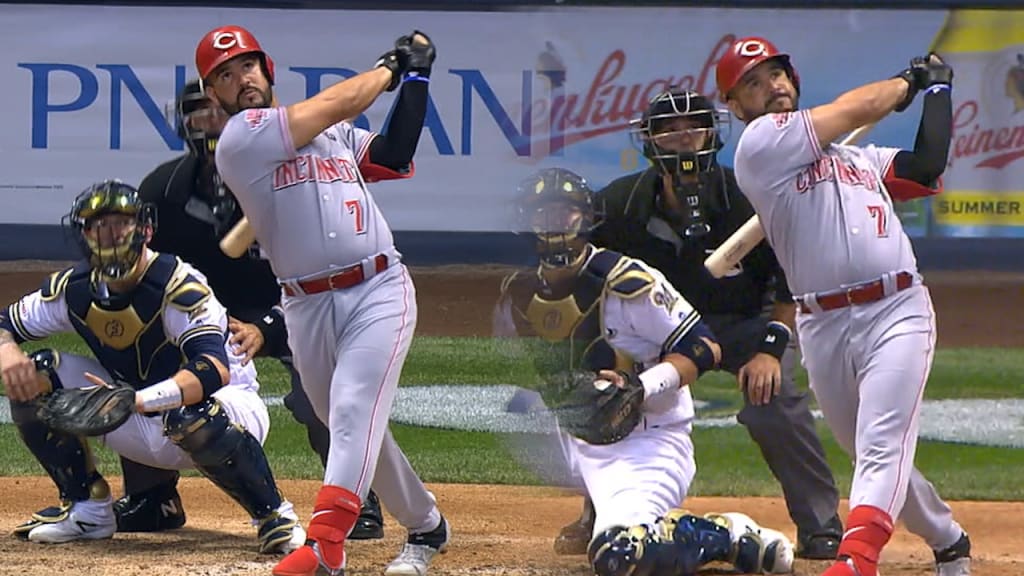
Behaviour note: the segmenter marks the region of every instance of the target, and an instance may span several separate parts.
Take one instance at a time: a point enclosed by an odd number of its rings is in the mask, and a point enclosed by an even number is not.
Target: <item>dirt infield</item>
[[[27,519],[32,511],[54,503],[54,489],[47,478],[0,478],[0,570],[0,574],[179,575],[268,575],[274,560],[255,553],[255,531],[240,508],[204,479],[183,478],[181,490],[189,520],[185,529],[161,535],[116,535],[113,540],[52,546],[31,544],[10,537],[10,528]],[[587,574],[583,559],[558,557],[551,552],[551,542],[560,527],[578,515],[579,499],[556,489],[465,485],[437,485],[432,487],[455,532],[451,552],[438,559],[430,576],[458,575],[577,576]],[[1024,346],[1024,327],[1017,317],[1024,297],[1024,276],[965,272],[926,274],[938,315],[939,346]],[[490,311],[506,268],[457,266],[413,270],[420,310],[417,335],[478,336],[490,333]],[[970,532],[974,542],[975,576],[1024,574],[1024,553],[1015,539],[1021,532],[1024,503],[993,503],[953,502],[958,519]],[[693,512],[740,511],[793,537],[795,533],[780,499],[760,498],[726,499],[694,498],[686,503]],[[922,576],[934,573],[930,551],[921,541],[901,528],[883,554],[882,571],[886,576]],[[385,540],[350,544],[349,575],[378,574],[400,548],[405,535],[390,516]],[[6,303],[37,287],[44,275],[57,267],[53,262],[0,263],[0,300]],[[281,487],[307,521],[318,483],[307,481],[283,481]],[[819,574],[828,564],[823,562],[797,562],[797,575]],[[729,573],[727,565],[710,569],[707,573]],[[112,485],[119,486],[119,479],[111,478]]]
[[[26,519],[32,510],[52,503],[53,491],[47,482],[29,478],[0,478],[0,492],[7,495],[0,503],[0,574],[32,574],[108,576],[241,576],[269,574],[275,559],[256,554],[255,529],[248,525],[244,512],[204,479],[183,478],[181,490],[188,521],[184,529],[162,534],[118,534],[111,540],[45,546],[21,541],[9,535],[9,528]],[[524,576],[583,576],[587,574],[583,557],[555,557],[550,544],[559,527],[578,512],[579,499],[554,489],[468,485],[430,485],[453,529],[453,540],[449,552],[436,560],[430,576],[497,575]],[[1024,573],[1024,552],[1016,543],[1016,537],[1024,503],[953,503],[958,518],[971,533],[974,543],[974,576],[1014,575]],[[731,499],[693,498],[686,503],[692,512],[744,511],[766,526],[776,527],[794,538],[795,529],[786,516],[784,504],[777,499],[757,498]],[[923,576],[934,573],[930,551],[920,540],[900,528],[882,555],[882,572],[887,576]],[[379,574],[401,547],[405,535],[389,515],[384,541],[352,542],[349,546],[349,575]],[[285,481],[280,488],[295,503],[303,520],[308,520],[317,483],[313,481]],[[797,561],[796,574],[803,576],[821,573],[828,563]],[[712,565],[705,573],[728,573],[728,565]]]

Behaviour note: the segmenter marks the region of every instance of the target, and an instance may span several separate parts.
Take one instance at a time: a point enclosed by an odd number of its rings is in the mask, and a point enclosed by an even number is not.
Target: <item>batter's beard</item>
[[[253,108],[265,108],[270,106],[272,101],[272,87],[265,90],[255,89],[261,94],[260,103],[243,103],[241,94],[237,97],[235,103],[223,103],[222,107],[229,115],[233,115],[243,110]]]

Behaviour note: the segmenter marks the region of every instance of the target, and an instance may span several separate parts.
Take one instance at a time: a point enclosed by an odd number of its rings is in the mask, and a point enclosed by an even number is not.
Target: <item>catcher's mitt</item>
[[[644,397],[644,388],[635,375],[619,371],[626,383],[621,388],[606,380],[596,379],[592,376],[586,379],[578,379],[571,401],[559,411],[559,424],[565,431],[590,444],[599,445],[610,444],[621,440],[631,433],[641,420]]]
[[[109,433],[123,424],[135,410],[135,390],[127,386],[94,386],[71,389],[57,389],[41,401],[36,413],[40,420],[52,428],[67,433],[80,436],[99,436]]]

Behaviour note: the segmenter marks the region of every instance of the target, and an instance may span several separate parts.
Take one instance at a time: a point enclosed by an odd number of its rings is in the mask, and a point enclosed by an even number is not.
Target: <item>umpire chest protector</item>
[[[503,289],[510,294],[517,333],[521,336],[534,336],[544,340],[566,353],[567,363],[558,368],[567,370],[633,369],[633,361],[611,347],[606,340],[601,317],[601,305],[606,291],[640,290],[648,284],[638,281],[625,274],[618,274],[609,281],[610,274],[624,263],[623,257],[615,252],[598,250],[580,272],[577,278],[571,282],[571,291],[559,293],[551,290],[538,274],[516,275],[507,280]]]
[[[92,271],[85,262],[53,275],[43,284],[42,298],[52,300],[64,295],[71,323],[89,347],[98,361],[116,378],[138,389],[147,385],[170,377],[181,368],[183,361],[182,353],[175,343],[169,340],[163,325],[163,311],[168,306],[187,312],[201,309],[212,293],[203,283],[180,267],[180,261],[172,255],[155,254],[135,288],[128,294],[111,294],[108,299],[97,294]]]

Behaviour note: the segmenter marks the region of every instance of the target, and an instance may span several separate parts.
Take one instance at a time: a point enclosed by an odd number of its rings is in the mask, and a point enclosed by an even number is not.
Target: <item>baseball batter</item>
[[[761,527],[741,513],[701,519],[676,508],[684,502],[696,471],[691,433],[695,410],[689,386],[721,360],[721,349],[699,314],[659,272],[641,261],[595,247],[586,240],[594,224],[593,193],[581,177],[567,170],[555,168],[541,171],[522,182],[518,199],[523,222],[536,237],[541,264],[533,274],[515,274],[506,279],[494,316],[497,336],[518,336],[530,353],[544,385],[542,394],[552,408],[564,408],[564,374],[582,374],[580,386],[591,387],[594,373],[622,387],[627,376],[643,385],[642,421],[634,428],[622,430],[612,443],[576,433],[559,411],[560,437],[571,472],[582,480],[597,512],[587,552],[593,571],[599,576],[630,574],[693,574],[700,565],[716,560],[730,561],[744,572],[790,572],[794,545],[779,532]]]
[[[333,85],[308,100],[281,107],[273,94],[274,64],[250,32],[237,26],[223,26],[206,33],[196,48],[196,65],[208,96],[232,116],[223,129],[216,152],[216,164],[225,184],[233,191],[282,287],[284,315],[295,363],[313,408],[332,433],[324,481],[308,529],[309,543],[282,560],[272,571],[277,576],[311,576],[316,573],[342,574],[345,562],[344,544],[373,481],[386,507],[410,533],[402,553],[386,568],[386,574],[424,576],[434,555],[444,549],[448,540],[447,522],[388,431],[389,415],[417,319],[415,291],[388,226],[366,187],[366,181],[413,176],[412,160],[426,114],[427,88],[435,50],[428,38],[418,33],[401,37],[372,70]],[[346,121],[364,112],[384,90],[395,90],[401,85],[386,135],[358,129]]]
[[[951,129],[951,70],[937,55],[916,59],[896,77],[855,88],[828,104],[798,111],[800,80],[788,56],[760,37],[739,39],[717,65],[717,84],[723,101],[746,126],[737,146],[735,162],[736,179],[754,207],[785,272],[798,307],[799,341],[812,388],[836,440],[856,460],[846,527],[836,563],[824,573],[830,576],[876,576],[879,554],[890,538],[897,518],[933,548],[939,576],[967,575],[970,570],[970,541],[930,483],[914,467],[919,411],[935,348],[934,310],[917,268],[911,245],[893,209],[893,202],[939,192],[936,185],[946,165]],[[913,150],[833,145],[844,134],[908,107],[918,92],[924,91],[923,115]]]

